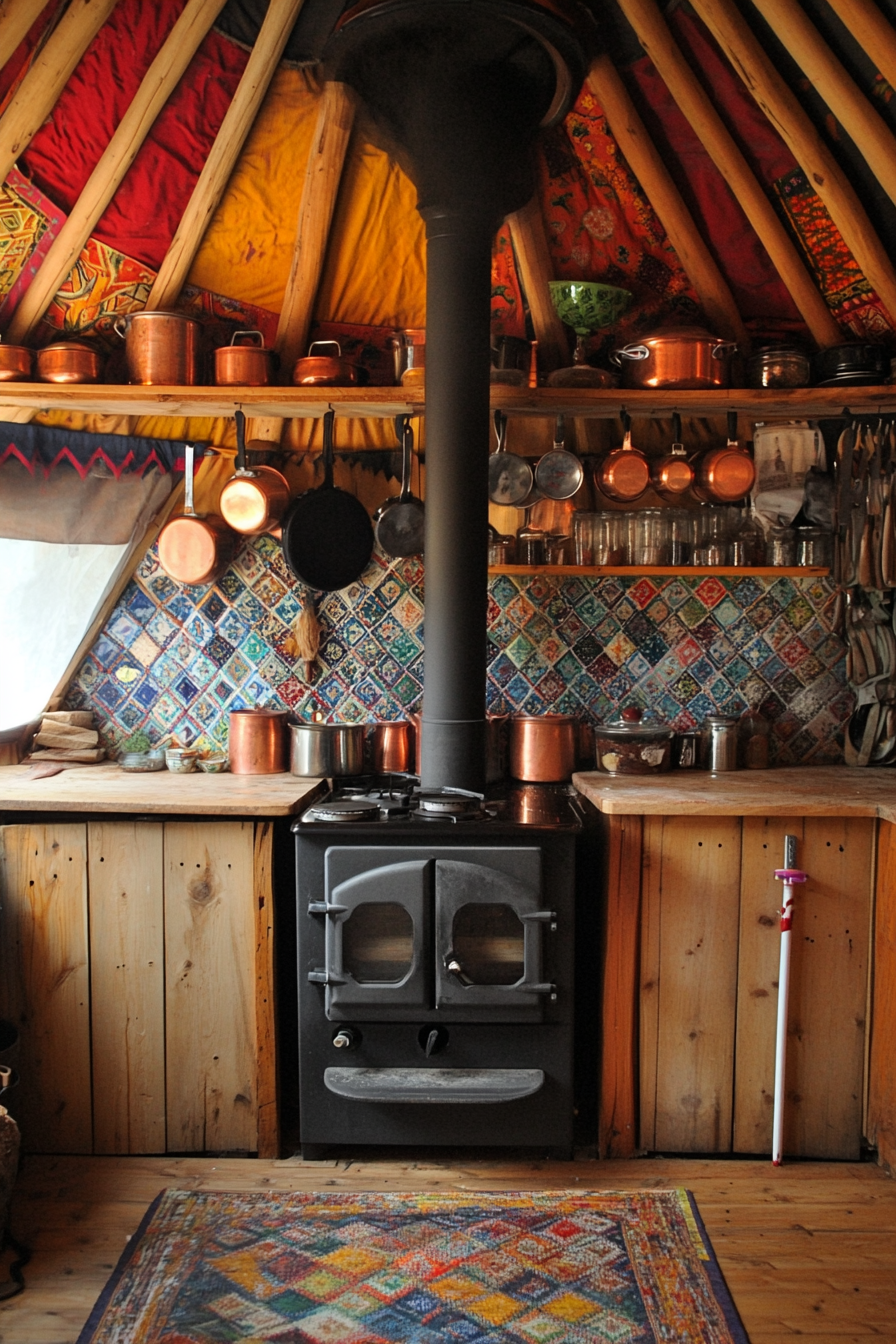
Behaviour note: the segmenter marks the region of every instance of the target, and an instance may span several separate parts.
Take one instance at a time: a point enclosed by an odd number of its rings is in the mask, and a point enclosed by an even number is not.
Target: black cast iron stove
[[[536,1146],[569,1158],[573,1140],[573,1055],[576,856],[591,810],[568,786],[511,786],[489,796],[454,788],[420,789],[415,778],[350,780],[308,808],[292,828],[296,834],[299,1008],[299,1133],[303,1156],[316,1158],[337,1145]]]

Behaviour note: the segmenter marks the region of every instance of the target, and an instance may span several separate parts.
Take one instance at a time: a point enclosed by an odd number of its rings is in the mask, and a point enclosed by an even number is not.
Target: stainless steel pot
[[[365,733],[364,725],[330,724],[319,722],[290,723],[290,770],[293,775],[304,777],[334,777],[363,774]]]

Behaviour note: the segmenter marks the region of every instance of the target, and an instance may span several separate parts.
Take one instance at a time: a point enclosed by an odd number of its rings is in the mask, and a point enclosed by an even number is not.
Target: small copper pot
[[[632,502],[644,493],[650,483],[650,466],[644,454],[632,445],[629,416],[624,417],[624,437],[622,446],[610,452],[598,465],[595,472],[595,483],[604,494],[618,502]]]
[[[414,758],[414,726],[408,721],[377,722],[372,729],[371,738],[372,768],[377,773],[404,773],[410,771]]]
[[[341,348],[337,341],[319,341],[311,344],[308,355],[297,360],[293,370],[292,383],[298,386],[354,386],[367,382],[367,370],[342,357]]]
[[[273,708],[257,708],[231,711],[229,715],[229,749],[230,769],[232,774],[272,774],[286,772],[286,737],[287,711]]]
[[[285,476],[271,466],[260,466],[251,470],[246,468],[245,413],[238,408],[235,413],[237,444],[237,468],[235,474],[224,486],[219,501],[221,514],[229,526],[242,535],[258,535],[272,531],[279,526],[290,499],[290,488]]]
[[[26,380],[30,378],[32,370],[33,351],[29,348],[15,345],[7,345],[0,343],[0,381]]]
[[[270,386],[278,362],[276,352],[265,348],[263,334],[256,330],[236,331],[229,345],[216,348],[214,352],[214,373],[216,386]]]
[[[161,530],[158,540],[159,563],[164,572],[175,581],[188,586],[210,583],[222,575],[233,556],[236,540],[234,534],[219,515],[196,515],[193,505],[193,476],[194,446],[188,443],[185,450],[185,505],[183,514],[168,521]]]
[[[575,768],[578,737],[577,720],[572,716],[548,714],[539,716],[511,716],[510,721],[509,756],[511,779],[523,782],[540,783],[569,781]]]
[[[740,446],[737,437],[737,412],[728,412],[728,441],[724,447],[708,450],[698,455],[694,461],[694,494],[703,501],[722,504],[733,503],[746,497],[754,487],[756,476],[755,463],[746,449]]]
[[[671,502],[679,502],[684,494],[691,488],[694,478],[694,471],[681,440],[681,416],[676,412],[673,416],[673,433],[674,441],[671,446],[671,451],[651,463],[650,478],[653,488],[662,499]]]
[[[37,376],[40,380],[61,384],[94,383],[99,381],[103,366],[103,360],[100,354],[87,343],[75,341],[53,342],[37,351]]]

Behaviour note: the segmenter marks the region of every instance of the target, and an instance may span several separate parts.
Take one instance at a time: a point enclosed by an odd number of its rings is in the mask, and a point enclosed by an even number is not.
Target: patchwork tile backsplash
[[[490,578],[488,610],[488,706],[493,712],[568,712],[598,723],[612,717],[624,704],[639,704],[678,728],[690,727],[712,712],[739,713],[750,704],[759,706],[771,721],[773,759],[780,763],[837,763],[853,697],[846,684],[843,640],[829,628],[834,587],[819,578],[605,577],[500,574]],[[359,722],[394,719],[419,705],[423,685],[424,569],[421,559],[392,562],[377,552],[362,580],[343,591],[320,596],[321,648],[312,686],[305,683],[292,628],[307,594],[291,577],[276,541],[266,537],[243,542],[229,571],[214,585],[184,588],[161,571],[155,549],[148,552],[69,688],[68,706],[94,708],[106,746],[114,755],[130,733],[144,728],[155,741],[226,745],[230,709],[277,703],[308,719],[318,710],[328,719]]]

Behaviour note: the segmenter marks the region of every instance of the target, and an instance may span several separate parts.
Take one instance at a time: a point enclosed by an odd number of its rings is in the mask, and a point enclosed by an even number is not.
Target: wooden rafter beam
[[[0,68],[5,66],[38,18],[45,7],[47,0],[0,0]]]

